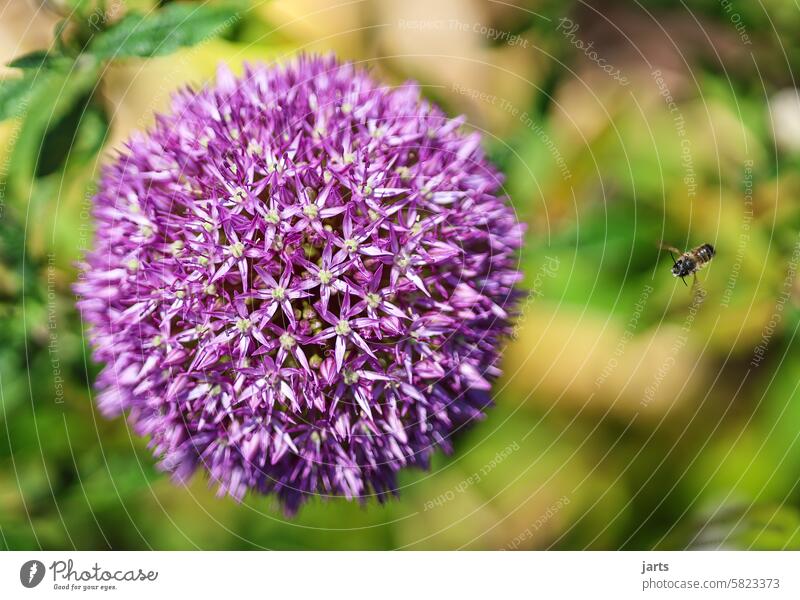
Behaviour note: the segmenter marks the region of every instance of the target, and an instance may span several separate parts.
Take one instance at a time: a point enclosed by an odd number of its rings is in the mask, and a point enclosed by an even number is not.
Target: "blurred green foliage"
[[[794,277],[800,244],[800,141],[785,135],[800,128],[800,106],[778,108],[776,93],[796,85],[800,12],[792,0],[741,2],[651,0],[639,3],[533,1],[518,7],[462,2],[449,13],[375,1],[335,8],[311,0],[238,3],[85,2],[52,2],[52,46],[16,53],[0,96],[0,200],[0,493],[0,548],[214,549],[699,548],[798,549],[800,526],[800,388],[800,291]],[[330,51],[368,64],[389,82],[418,79],[426,94],[486,133],[487,150],[507,175],[507,190],[530,235],[521,259],[529,296],[506,354],[505,375],[496,387],[497,406],[485,421],[456,439],[454,457],[437,457],[431,473],[405,472],[398,499],[381,506],[316,500],[288,522],[269,498],[217,499],[201,476],[181,488],[156,471],[146,441],[135,436],[123,420],[106,421],[94,410],[91,385],[99,367],[91,363],[70,286],[77,275],[75,264],[91,241],[90,199],[99,168],[131,130],[144,128],[178,85],[207,80],[220,59],[239,69],[244,60],[274,60],[302,51]],[[685,249],[709,241],[719,254],[699,278],[704,300],[671,277],[663,242]],[[445,25],[429,31],[399,26],[400,19],[441,18]],[[599,67],[599,58],[624,72],[631,84],[622,86]],[[579,26],[569,37],[561,19]],[[503,33],[494,39],[474,23]],[[593,44],[594,58],[576,43]]]

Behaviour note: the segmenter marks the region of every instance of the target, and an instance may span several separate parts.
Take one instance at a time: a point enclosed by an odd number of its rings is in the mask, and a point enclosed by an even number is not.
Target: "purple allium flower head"
[[[107,416],[126,412],[137,433],[148,436],[162,466],[181,482],[202,467],[221,491],[240,499],[248,490],[276,494],[289,514],[311,495],[384,498],[396,490],[396,472],[406,466],[426,467],[436,447],[449,451],[453,432],[483,415],[516,298],[517,256],[524,230],[499,192],[502,178],[485,159],[478,134],[461,132],[462,119],[451,119],[423,100],[412,83],[393,89],[378,85],[369,75],[333,58],[301,57],[282,67],[249,66],[240,80],[221,67],[215,87],[177,94],[170,115],[159,115],[152,131],[132,137],[125,151],[104,171],[94,203],[96,239],[76,287],[97,360],[106,364],[97,381],[99,407]]]

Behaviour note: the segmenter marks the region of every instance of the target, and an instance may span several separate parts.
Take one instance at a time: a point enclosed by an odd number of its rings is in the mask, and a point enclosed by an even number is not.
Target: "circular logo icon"
[[[27,588],[32,588],[40,584],[44,577],[45,573],[45,567],[43,563],[37,560],[31,560],[24,563],[20,569],[20,580],[23,586]]]

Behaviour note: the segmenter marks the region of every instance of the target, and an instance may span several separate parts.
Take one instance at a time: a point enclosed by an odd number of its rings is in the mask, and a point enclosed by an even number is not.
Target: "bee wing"
[[[659,245],[660,248],[664,250],[669,250],[667,251],[673,252],[678,255],[682,255],[682,251],[673,246],[666,244],[662,241]]]
[[[666,244],[662,241],[660,244],[660,248],[669,251],[673,260],[673,264],[677,264],[675,255],[681,256],[682,255],[681,251],[674,247]]]

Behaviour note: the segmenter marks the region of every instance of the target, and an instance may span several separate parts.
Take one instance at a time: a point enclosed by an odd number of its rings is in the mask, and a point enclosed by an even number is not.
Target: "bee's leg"
[[[660,245],[660,248],[669,251],[671,256],[673,260],[673,264],[677,265],[676,254],[679,256],[683,253],[679,250],[673,246],[667,245],[662,242]]]
[[[683,281],[684,285],[688,287],[688,285],[685,280],[685,277],[681,277],[682,281]]]

